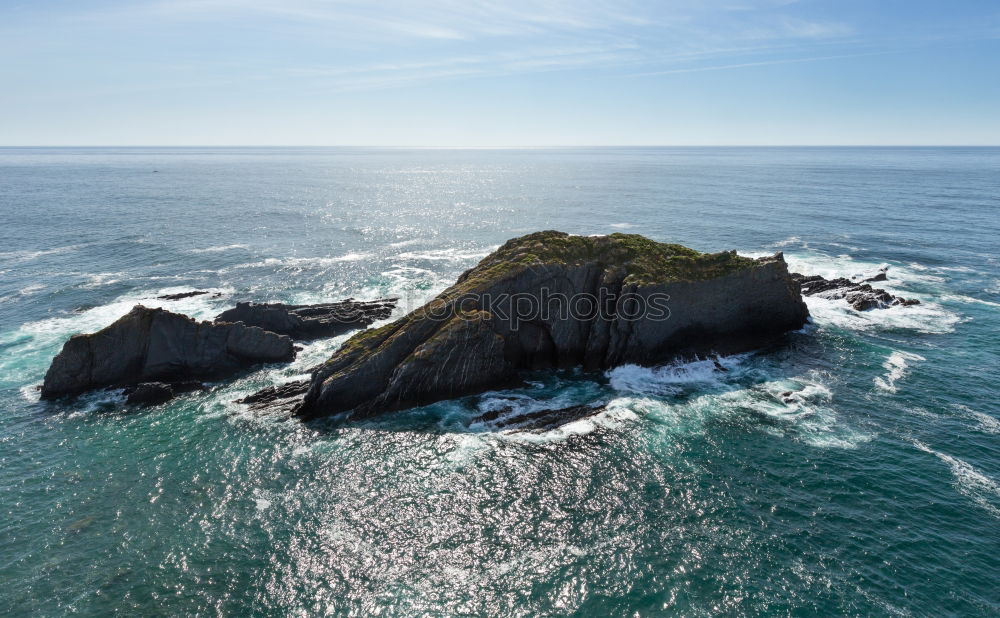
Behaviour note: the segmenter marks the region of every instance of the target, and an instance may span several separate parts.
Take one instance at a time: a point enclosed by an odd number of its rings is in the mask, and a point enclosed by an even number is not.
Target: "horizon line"
[[[752,144],[566,144],[498,146],[470,146],[452,145],[444,146],[357,144],[0,144],[0,149],[59,148],[318,148],[357,148],[407,150],[536,150],[559,149],[608,148],[999,148],[1000,144],[929,143],[913,144],[795,144],[766,143]]]

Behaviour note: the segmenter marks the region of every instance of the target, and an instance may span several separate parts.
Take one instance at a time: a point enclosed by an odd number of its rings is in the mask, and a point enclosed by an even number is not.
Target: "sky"
[[[1000,3],[996,0],[621,0],[408,0],[0,0],[0,145],[350,145],[440,147],[531,147],[601,145],[1000,145]]]

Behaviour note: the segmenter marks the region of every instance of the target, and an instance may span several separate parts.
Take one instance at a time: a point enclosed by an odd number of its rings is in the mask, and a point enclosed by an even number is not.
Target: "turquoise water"
[[[1000,611],[1000,241],[1000,149],[646,149],[508,151],[300,149],[0,149],[0,614],[13,615],[590,615],[997,615]],[[780,348],[728,359],[724,375],[701,363],[652,369],[623,367],[603,375],[539,375],[524,389],[434,405],[360,426],[310,425],[249,412],[231,401],[268,384],[291,380],[333,351],[344,338],[311,343],[292,366],[268,367],[153,409],[125,412],[116,393],[97,393],[72,402],[40,403],[34,388],[68,336],[104,327],[140,301],[207,318],[243,299],[303,302],[394,294],[411,307],[437,293],[502,241],[530,231],[553,228],[584,235],[628,231],[711,251],[734,248],[751,256],[783,250],[794,270],[846,276],[890,265],[887,289],[924,304],[858,314],[839,302],[809,299],[814,322]],[[503,396],[527,408],[609,401],[605,414],[542,434],[495,434],[470,421]],[[195,288],[219,291],[224,297],[156,302],[155,296]]]

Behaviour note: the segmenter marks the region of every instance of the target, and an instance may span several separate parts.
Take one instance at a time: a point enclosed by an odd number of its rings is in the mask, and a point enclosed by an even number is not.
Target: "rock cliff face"
[[[587,370],[601,370],[627,363],[654,364],[687,354],[746,350],[782,332],[800,328],[809,316],[797,285],[790,277],[782,255],[754,260],[731,252],[704,254],[679,245],[658,243],[638,235],[618,234],[599,237],[583,237],[548,231],[513,239],[461,276],[458,282],[424,307],[384,327],[357,334],[314,373],[306,396],[295,412],[301,417],[312,418],[350,411],[350,418],[361,418],[517,383],[520,370],[581,366]]]
[[[356,301],[352,299],[331,303],[312,305],[288,305],[279,303],[263,304],[243,302],[216,317],[217,322],[239,322],[298,339],[308,339],[337,336],[348,331],[366,327],[376,321],[388,318],[396,304],[397,298],[388,298],[372,301]]]
[[[194,379],[223,377],[249,365],[262,362],[291,361],[295,355],[292,340],[288,337],[241,324],[198,322],[188,317],[164,310],[136,306],[129,313],[99,332],[73,336],[54,359],[44,379],[41,391],[42,398],[47,399],[76,394],[96,388],[128,386],[146,382],[182,382]]]

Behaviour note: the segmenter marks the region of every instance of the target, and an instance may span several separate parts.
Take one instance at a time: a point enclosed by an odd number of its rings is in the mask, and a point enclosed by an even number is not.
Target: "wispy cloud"
[[[435,60],[417,62],[383,63],[357,66],[299,67],[287,69],[291,76],[322,80],[326,89],[341,91],[396,87],[420,82],[476,76],[491,76],[600,67],[614,67],[642,62],[636,45],[616,44],[604,46],[549,48],[539,48],[513,52],[503,51],[491,54],[448,57]]]
[[[294,80],[293,86],[326,91],[350,91],[401,87],[444,80],[579,70],[655,75],[799,62],[822,55],[817,47],[845,40],[854,32],[849,25],[796,15],[794,0],[510,0],[503,2],[484,0],[168,0],[115,1],[100,10],[77,10],[72,27],[104,32],[109,39],[148,31],[168,42],[187,39],[193,31],[235,38],[245,48],[257,32],[280,47],[250,46],[252,58],[224,48],[199,64],[181,48],[174,65],[189,67],[176,84],[191,84],[216,74],[229,81],[243,75],[248,80]],[[294,48],[294,59],[280,57],[287,46]],[[156,80],[157,67],[150,66],[150,80]],[[714,60],[715,66],[695,65]]]
[[[271,19],[312,24],[351,38],[383,39],[387,36],[427,39],[471,40],[484,37],[537,35],[552,31],[609,30],[623,25],[637,26],[649,23],[640,6],[618,5],[600,0],[541,0],[535,1],[517,0],[501,3],[482,0],[427,0],[420,2],[401,0],[366,1],[362,0],[159,0],[149,4],[136,4],[121,8],[120,14],[155,15],[163,19],[189,20],[265,16]]]
[[[881,55],[894,52],[883,51],[885,52],[875,52],[821,56],[788,58],[718,65],[709,65],[689,67],[634,73],[625,76],[627,77],[642,77],[699,72],[728,70],[752,67],[801,63]]]

